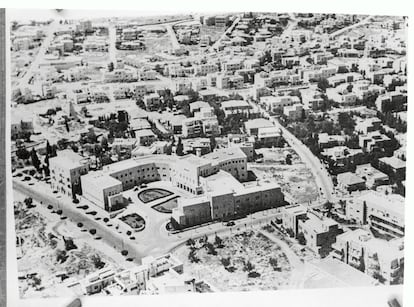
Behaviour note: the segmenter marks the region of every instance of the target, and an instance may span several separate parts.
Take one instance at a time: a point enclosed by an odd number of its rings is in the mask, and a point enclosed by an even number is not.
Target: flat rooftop
[[[315,288],[318,287],[369,287],[378,284],[378,281],[366,274],[361,272],[349,265],[338,260],[331,258],[326,258],[319,261],[312,262],[312,265],[316,268],[323,274],[326,276],[318,276],[318,280],[315,281]]]
[[[96,171],[98,172],[92,172],[82,176],[82,180],[88,180],[101,189],[103,189],[119,185],[122,185],[121,181],[118,180],[108,174],[105,173],[101,171]]]
[[[373,191],[369,191],[358,198],[358,200],[363,202],[365,201],[368,206],[376,207],[381,208],[389,212],[393,212],[402,216],[404,216],[405,210],[405,201],[404,197],[396,194],[386,195]]]
[[[217,163],[228,160],[229,159],[245,159],[247,158],[245,153],[238,147],[230,147],[228,148],[224,148],[218,149],[211,153],[204,155],[203,158],[212,162],[217,162]]]

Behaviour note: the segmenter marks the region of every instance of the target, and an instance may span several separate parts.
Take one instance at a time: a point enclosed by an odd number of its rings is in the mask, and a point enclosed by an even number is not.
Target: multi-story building
[[[50,158],[49,163],[51,182],[52,189],[57,191],[65,195],[74,197],[75,194],[82,194],[81,177],[82,176],[88,173],[89,166],[85,158],[70,150],[62,150],[64,151],[59,151],[57,157]]]
[[[245,122],[244,127],[245,125],[245,130],[248,136],[257,136],[260,128],[271,127],[275,126],[274,125],[272,122],[266,119],[262,118],[258,118],[256,119],[252,119]]]
[[[345,144],[345,137],[341,135],[328,135],[328,133],[319,133],[318,136],[318,142],[319,148],[323,149],[325,148],[329,148],[337,146],[341,146]]]
[[[15,113],[11,117],[11,132],[10,130],[12,140],[14,140],[20,138],[25,138],[25,135],[34,133],[33,123],[33,119],[26,117],[24,119],[15,112],[12,113]]]
[[[393,156],[394,157],[384,157],[379,159],[378,162],[378,169],[385,173],[391,177],[396,179],[399,180],[404,180],[406,176],[406,162],[398,158]]]
[[[363,164],[361,165],[357,165],[356,168],[356,172],[355,170],[356,175],[365,180],[366,186],[371,189],[372,189],[378,186],[388,184],[389,182],[389,176],[373,167],[369,164]]]
[[[122,208],[124,204],[123,197],[121,193],[123,190],[122,183],[118,180],[110,176],[105,175],[103,172],[98,171],[96,172],[92,172],[81,177],[83,190],[83,196],[98,206],[109,212],[118,210],[118,209]]]
[[[403,106],[407,103],[407,96],[406,94],[395,91],[391,92],[388,92],[385,94],[378,96],[376,102],[375,102],[377,109],[378,110],[382,112],[397,111],[401,110]]]
[[[304,107],[302,104],[298,103],[291,106],[285,106],[283,109],[283,113],[287,118],[287,119],[295,121],[298,120],[306,118],[309,112],[309,109],[305,108]]]
[[[333,249],[332,256],[337,259],[379,280],[384,284],[397,284],[402,282],[402,276],[404,265],[404,248],[402,239],[396,239],[389,241],[373,237],[369,231],[362,229],[357,229],[352,231],[348,231],[336,237],[336,242],[332,245]]]
[[[287,230],[291,230],[294,235],[297,235],[299,231],[299,220],[304,220],[307,216],[307,208],[302,205],[298,204],[293,204],[295,205],[289,205],[282,208],[281,211],[282,226]]]
[[[194,117],[189,117],[191,118],[187,118],[182,121],[182,133],[183,137],[187,138],[191,138],[200,136],[203,132],[203,123],[201,119]]]
[[[336,236],[342,232],[338,227],[338,223],[330,218],[319,216],[313,213],[308,213],[305,219],[300,219],[298,223],[298,232],[303,234],[306,241],[306,245],[314,251],[322,256],[326,256],[330,252],[332,244],[336,242]]]
[[[160,96],[156,93],[152,93],[150,94],[144,95],[143,99],[144,101],[144,103],[147,109],[152,111],[157,109],[159,106],[161,102],[161,100]]]
[[[300,103],[300,101],[299,97],[295,96],[289,96],[285,95],[287,96],[266,96],[260,97],[260,103],[263,104],[268,111],[277,112],[283,112],[283,108],[287,106],[292,106],[292,105]]]
[[[304,89],[300,91],[303,105],[309,109],[311,109],[315,111],[320,109],[323,105],[324,100],[322,97],[322,93],[319,91],[315,89]]]
[[[243,114],[248,115],[252,109],[252,106],[247,102],[243,100],[227,100],[229,101],[224,101],[221,103],[221,107],[223,110],[226,116],[228,116],[234,114]]]
[[[384,195],[374,191],[370,191],[365,193],[356,199],[347,202],[345,212],[348,219],[352,219],[359,223],[368,225],[379,232],[392,237],[404,237],[405,225],[404,210],[405,212],[404,199],[402,196],[396,194]]]
[[[361,190],[365,190],[366,188],[365,180],[353,173],[349,172],[345,172],[345,173],[338,174],[337,177],[338,187],[348,192],[358,191]]]

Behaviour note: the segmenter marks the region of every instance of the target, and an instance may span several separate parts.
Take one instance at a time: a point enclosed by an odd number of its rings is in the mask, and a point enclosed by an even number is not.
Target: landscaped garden
[[[133,213],[120,217],[120,220],[127,224],[128,225],[133,229],[136,231],[140,231],[144,229],[145,225],[145,220],[139,215],[135,213]]]
[[[210,238],[205,237],[195,240],[189,240],[186,245],[176,251],[177,256],[183,261],[187,273],[207,282],[221,291],[243,291],[266,290],[275,290],[288,284],[290,279],[291,267],[287,258],[280,247],[262,234],[254,231],[246,231],[229,237],[225,237],[221,238],[217,236]]]
[[[147,203],[172,195],[173,193],[167,190],[162,189],[158,188],[150,188],[148,189],[147,189],[138,193],[138,197],[143,203]]]
[[[172,213],[172,210],[177,207],[177,200],[179,196],[177,196],[173,198],[161,203],[154,206],[152,208],[157,211],[163,213]]]

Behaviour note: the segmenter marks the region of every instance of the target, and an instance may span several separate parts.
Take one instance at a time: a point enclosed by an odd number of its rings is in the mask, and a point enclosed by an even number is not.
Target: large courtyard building
[[[128,190],[142,183],[157,181],[168,181],[173,185],[195,196],[203,196],[179,201],[180,213],[174,213],[181,226],[186,226],[207,220],[226,218],[244,212],[256,211],[282,204],[284,199],[279,186],[270,184],[260,185],[255,182],[254,186],[244,186],[241,182],[247,181],[248,177],[247,166],[247,156],[239,146],[217,150],[201,157],[191,154],[182,157],[162,155],[141,156],[111,164],[105,167],[100,171],[92,173],[82,177],[83,196],[106,210],[111,211],[117,209],[122,202],[122,191]],[[212,207],[209,214],[205,213],[207,204]],[[227,183],[231,183],[231,188],[224,189]],[[212,184],[218,181],[222,182],[219,184]]]

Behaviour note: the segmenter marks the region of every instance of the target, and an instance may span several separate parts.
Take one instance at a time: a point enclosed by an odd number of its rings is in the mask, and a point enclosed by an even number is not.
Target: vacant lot
[[[282,190],[290,195],[297,203],[302,203],[315,200],[318,196],[317,185],[311,172],[293,150],[284,148],[274,148],[270,149],[262,149],[258,150],[263,154],[264,159],[263,163],[253,163],[249,165],[249,169],[253,171],[257,177],[261,180],[275,181],[281,186]],[[286,158],[287,154],[291,156],[291,164],[287,163]]]
[[[275,290],[288,283],[291,272],[291,267],[285,255],[280,247],[261,234],[253,231],[248,231],[237,234],[222,239],[219,245],[214,238],[210,238],[208,242],[197,240],[193,246],[185,246],[175,252],[179,258],[183,260],[186,273],[209,283],[221,291],[243,291],[266,290]]]
[[[111,264],[117,267],[116,262],[101,251],[96,249],[91,244],[95,242],[87,232],[80,232],[79,228],[66,220],[62,220],[57,214],[48,213],[46,217],[38,213],[43,210],[38,203],[36,208],[30,208],[22,202],[15,202],[16,235],[18,276],[20,296],[25,298],[67,296],[73,296],[72,291],[65,286],[67,279],[78,280],[90,273],[99,269],[107,264]],[[108,250],[103,246],[101,250]]]

